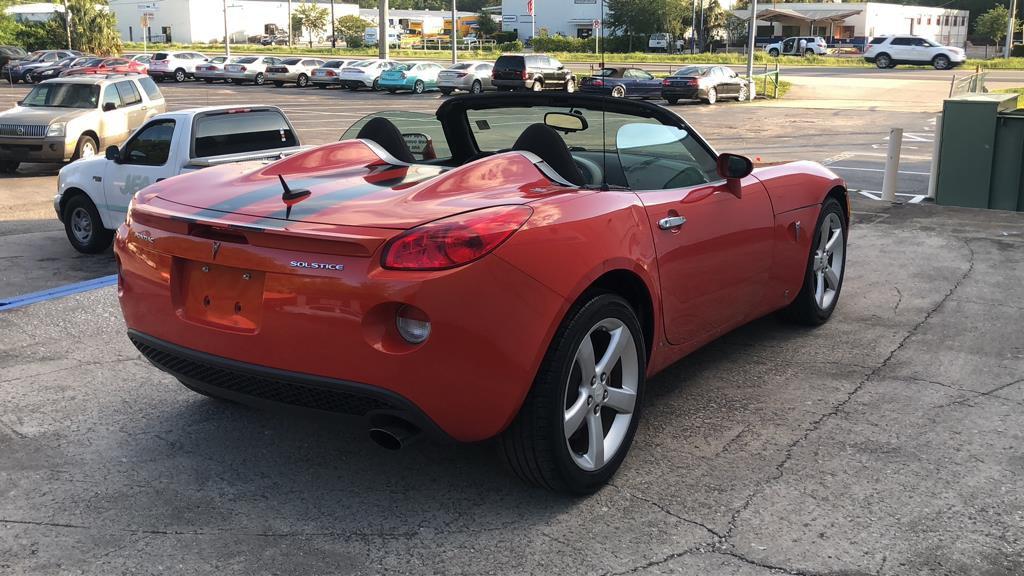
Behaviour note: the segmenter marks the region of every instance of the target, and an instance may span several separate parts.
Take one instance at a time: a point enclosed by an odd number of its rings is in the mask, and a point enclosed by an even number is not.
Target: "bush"
[[[518,40],[503,43],[498,46],[498,49],[503,52],[522,52],[524,49],[524,45],[522,41]]]
[[[570,52],[574,53],[587,52],[593,52],[594,48],[594,41],[590,39],[573,38],[558,35],[554,36],[543,37],[539,36],[533,39],[533,50],[539,52]]]
[[[345,43],[347,48],[363,48],[364,44],[363,36],[353,35],[345,37]]]
[[[1017,44],[1011,47],[1011,57],[1024,57],[1024,44]]]

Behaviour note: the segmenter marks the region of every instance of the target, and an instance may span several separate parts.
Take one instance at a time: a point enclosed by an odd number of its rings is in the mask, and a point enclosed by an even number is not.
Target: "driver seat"
[[[524,130],[513,145],[512,150],[529,152],[535,154],[564,179],[577,186],[585,185],[585,180],[562,137],[555,130],[543,123],[534,123]]]
[[[373,117],[359,131],[355,138],[369,140],[377,144],[397,160],[406,163],[414,163],[416,160],[405,141],[399,129],[388,119],[381,117]]]

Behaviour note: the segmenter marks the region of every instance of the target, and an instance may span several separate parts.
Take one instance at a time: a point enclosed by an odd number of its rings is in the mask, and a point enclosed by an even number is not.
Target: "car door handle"
[[[686,218],[682,216],[675,216],[673,217],[667,217],[659,220],[658,225],[660,229],[665,230],[671,230],[679,227],[686,223]]]

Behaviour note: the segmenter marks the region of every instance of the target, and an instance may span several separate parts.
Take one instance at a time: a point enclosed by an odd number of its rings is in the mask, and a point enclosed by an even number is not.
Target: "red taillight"
[[[338,75],[333,71],[329,70],[327,71],[326,72],[326,76],[333,77]]]
[[[699,80],[697,79],[689,79],[687,83],[688,85],[693,86],[698,86],[699,84]]]
[[[248,69],[244,66],[240,66],[240,71],[242,72],[246,72],[247,70]]]
[[[666,79],[663,79],[662,84],[664,86],[670,86],[670,81],[668,78],[664,78]]]
[[[589,83],[594,86],[600,87],[604,86],[604,84],[603,80],[598,79],[594,79]]]
[[[497,248],[524,224],[532,214],[532,208],[522,205],[513,205],[488,208],[462,214],[425,224],[407,231],[394,239],[385,247],[382,259],[382,267],[390,269],[413,270],[443,270],[467,264],[484,256]]]
[[[467,73],[463,73],[465,72],[461,73],[457,73],[456,75],[459,79],[460,78],[467,76]]]
[[[528,73],[525,69],[521,71],[521,79],[523,80],[527,80],[528,78]]]

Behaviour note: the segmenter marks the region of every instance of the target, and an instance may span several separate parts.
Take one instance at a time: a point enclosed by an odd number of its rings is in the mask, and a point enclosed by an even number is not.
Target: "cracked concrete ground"
[[[566,499],[522,485],[498,468],[490,446],[419,443],[397,454],[379,450],[356,423],[291,418],[211,401],[190,392],[143,361],[126,340],[112,288],[0,314],[0,574],[522,574],[867,575],[941,574],[1018,575],[1024,572],[1024,416],[1024,215],[922,206],[863,204],[851,236],[847,279],[837,314],[828,325],[811,331],[764,319],[731,333],[650,381],[646,410],[633,450],[612,484],[589,499]]]

